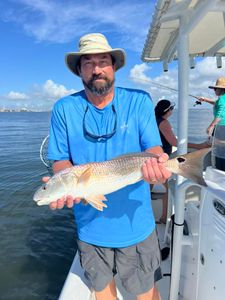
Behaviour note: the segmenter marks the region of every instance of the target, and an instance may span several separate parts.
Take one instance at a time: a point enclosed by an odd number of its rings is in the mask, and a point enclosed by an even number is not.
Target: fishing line
[[[174,91],[178,93],[179,90],[174,88],[173,88],[160,84],[148,79],[143,79],[133,76],[129,78],[134,79],[135,79],[142,82],[149,83],[156,86],[157,87],[158,87],[172,91]],[[200,105],[202,104],[200,100],[199,102],[199,97],[196,96],[192,94],[188,94],[188,96],[192,97],[196,99],[197,99],[197,100],[193,106]]]

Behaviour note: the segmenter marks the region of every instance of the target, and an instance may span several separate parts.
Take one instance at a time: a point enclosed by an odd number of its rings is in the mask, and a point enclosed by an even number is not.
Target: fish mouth
[[[48,199],[47,198],[45,199],[34,199],[34,200],[38,206],[45,205],[47,202],[48,204]]]
[[[48,203],[48,198],[39,198],[38,195],[34,195],[33,199],[36,203],[36,204],[40,206],[40,205],[44,205],[44,204]]]

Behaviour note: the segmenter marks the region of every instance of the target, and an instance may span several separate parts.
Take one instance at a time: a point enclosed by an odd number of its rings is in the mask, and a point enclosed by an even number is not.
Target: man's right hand
[[[68,208],[72,208],[74,204],[76,204],[80,203],[81,199],[82,198],[75,198],[75,199],[71,196],[67,195],[69,196],[63,197],[57,200],[50,203],[49,205],[50,209],[54,210],[57,209],[62,209],[64,206],[65,204]],[[46,177],[48,176],[42,178],[43,183],[48,181],[50,177]]]

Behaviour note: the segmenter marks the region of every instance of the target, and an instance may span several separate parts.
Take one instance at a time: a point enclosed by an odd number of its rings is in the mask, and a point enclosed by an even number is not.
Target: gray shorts
[[[136,295],[144,293],[151,289],[156,281],[162,278],[161,269],[160,270],[161,255],[157,236],[155,230],[150,236],[140,243],[124,248],[113,248],[101,247],[89,244],[82,241],[78,241],[78,249],[80,256],[81,265],[85,271],[85,275],[90,282],[94,291],[102,291],[117,273],[120,278],[123,286],[129,293]]]

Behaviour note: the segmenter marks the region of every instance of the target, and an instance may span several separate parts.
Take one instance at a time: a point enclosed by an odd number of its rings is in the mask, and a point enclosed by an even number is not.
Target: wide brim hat
[[[209,86],[210,89],[215,89],[216,88],[221,89],[225,89],[225,78],[223,77],[219,77],[221,78],[218,78],[215,85],[213,86]]]
[[[108,53],[113,57],[116,71],[124,66],[125,64],[126,55],[124,50],[119,48],[115,48],[113,49],[109,44],[106,38],[103,34],[97,33],[93,33],[91,34],[87,34],[80,38],[79,45],[79,51],[77,52],[71,52],[67,54],[66,55],[65,59],[68,67],[75,75],[80,76],[78,70],[77,66],[81,56],[89,54],[93,54]]]

